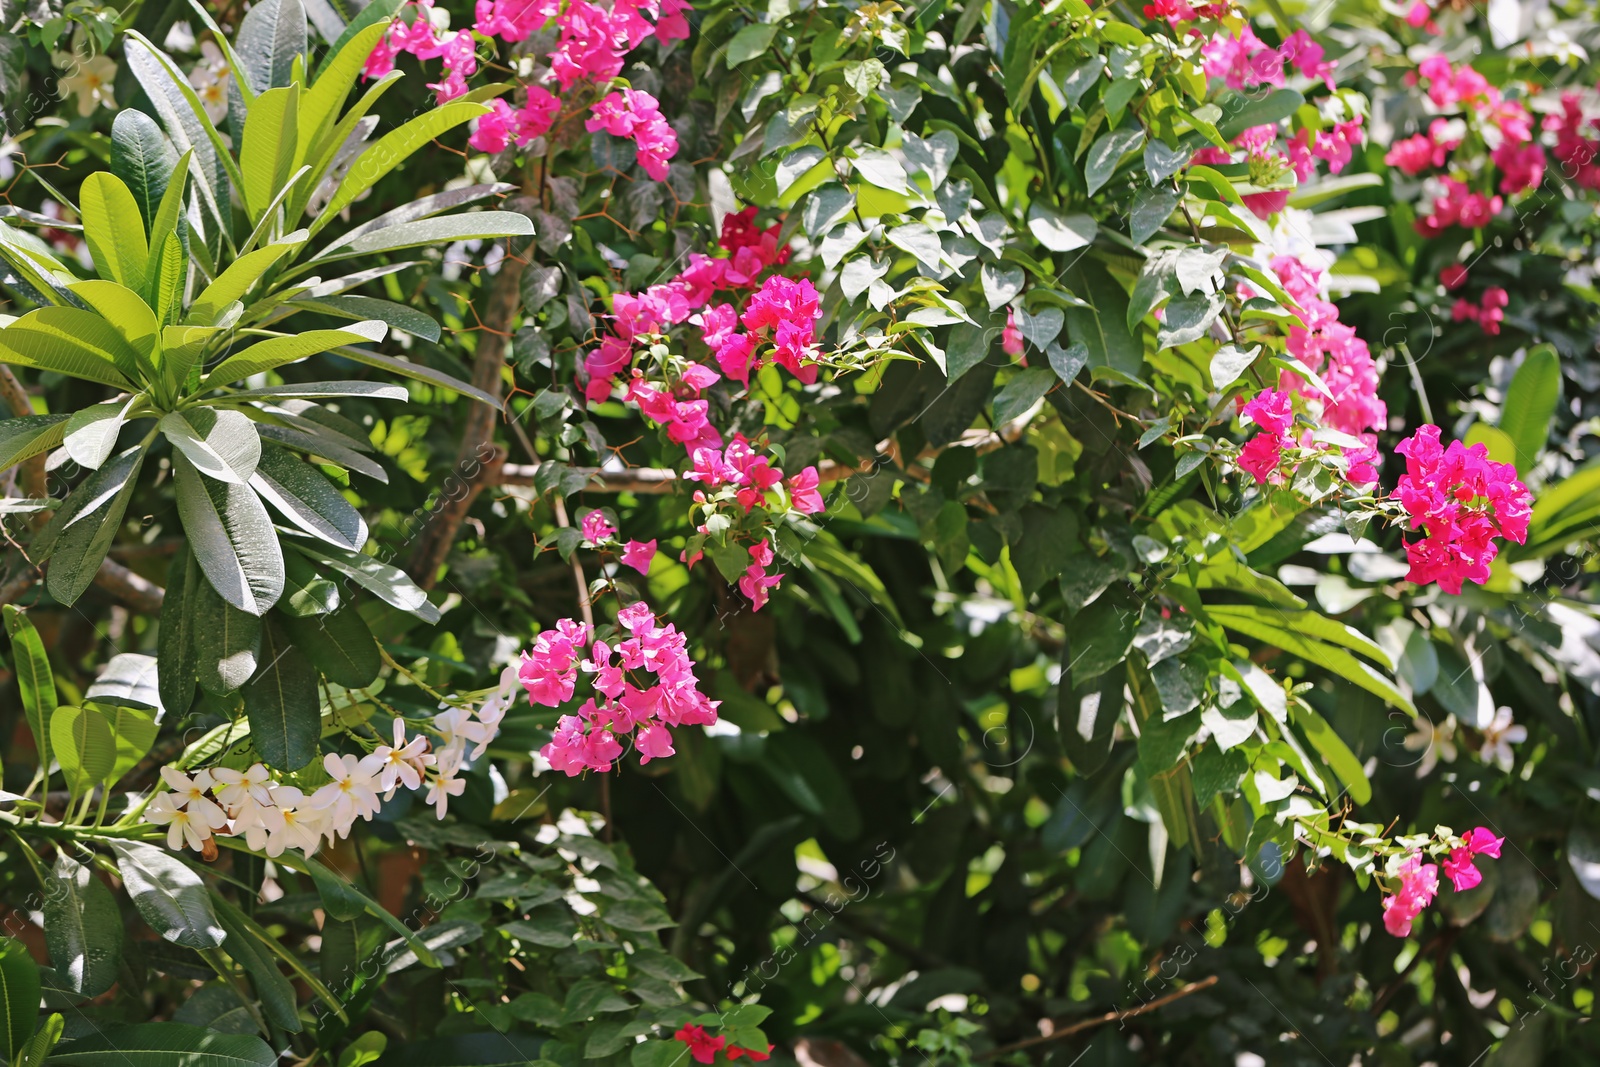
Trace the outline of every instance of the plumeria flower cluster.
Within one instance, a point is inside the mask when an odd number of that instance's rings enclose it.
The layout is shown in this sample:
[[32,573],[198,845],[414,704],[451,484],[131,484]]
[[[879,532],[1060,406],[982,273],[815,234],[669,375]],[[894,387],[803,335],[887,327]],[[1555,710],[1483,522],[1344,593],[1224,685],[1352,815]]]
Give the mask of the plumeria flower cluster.
[[[421,60],[441,59],[445,75],[430,85],[440,105],[467,94],[467,79],[478,71],[477,38],[518,43],[553,25],[557,32],[557,47],[549,53],[543,77],[525,86],[520,108],[498,98],[489,104],[493,111],[477,119],[468,143],[479,152],[499,153],[514,143],[521,148],[550,130],[563,106],[562,96],[547,87],[553,82],[564,95],[581,83],[606,84],[619,76],[628,55],[653,37],[666,45],[689,37],[685,0],[613,0],[608,8],[583,0],[476,0],[474,28],[449,31],[449,13],[434,7],[432,0],[412,0],[410,17],[398,17],[367,59],[362,74],[369,79],[383,77],[393,70],[396,57],[405,52]],[[650,93],[629,88],[607,94],[591,107],[586,129],[634,140],[641,166],[654,180],[664,180],[678,147],[676,133],[661,114],[657,100]]]
[[197,770],[188,774],[169,766],[160,771],[166,789],[154,795],[142,813],[146,822],[167,828],[167,844],[175,850],[186,847],[209,857],[215,854],[214,835],[242,837],[249,848],[275,858],[291,848],[312,856],[321,845],[347,836],[357,819],[371,820],[378,812],[383,797],[392,796],[399,787],[418,788],[435,760],[424,737],[406,741],[403,720],[396,719],[394,745],[381,745],[365,756],[326,754],[322,761],[329,780],[310,793],[278,779],[259,761],[242,770],[224,767]]
[[[1414,847],[1390,858],[1385,872],[1396,890],[1382,899],[1385,929],[1395,937],[1408,937],[1414,921],[1435,898],[1439,890],[1441,868],[1456,892],[1468,891],[1482,882],[1482,873],[1474,863],[1479,855],[1499,859],[1504,839],[1479,826],[1460,838],[1446,828],[1440,827],[1433,838],[1423,838],[1419,841],[1402,838],[1402,843],[1412,843]],[[1442,864],[1424,862],[1430,852],[1444,855]]]
[[673,755],[671,727],[715,724],[720,701],[709,700],[700,690],[685,636],[670,624],[662,625],[646,603],[638,600],[617,613],[622,636],[607,641],[586,624],[570,619],[559,620],[555,628],[541,632],[516,666],[517,677],[533,705],[556,708],[574,700],[580,677],[591,692],[574,713],[561,716],[551,741],[539,753],[555,769],[574,777],[586,770],[609,771],[624,752],[623,739],[629,737],[642,762]]
[[1435,581],[1448,593],[1459,594],[1464,580],[1482,584],[1490,577],[1490,567],[1498,552],[1497,537],[1524,543],[1531,514],[1531,495],[1510,464],[1492,461],[1483,443],[1464,446],[1459,440],[1442,447],[1439,427],[1425,424],[1395,449],[1406,458],[1407,467],[1393,494],[1409,517],[1411,529],[1425,531],[1420,539],[1406,543],[1410,581],[1422,584]]

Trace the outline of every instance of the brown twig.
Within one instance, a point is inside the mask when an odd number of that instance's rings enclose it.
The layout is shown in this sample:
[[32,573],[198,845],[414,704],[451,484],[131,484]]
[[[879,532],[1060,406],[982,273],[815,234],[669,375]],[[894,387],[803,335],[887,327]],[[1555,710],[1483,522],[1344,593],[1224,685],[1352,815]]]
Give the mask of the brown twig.
[[[493,443],[496,422],[504,407],[475,403],[468,411],[454,470],[466,483],[434,513],[419,533],[407,571],[424,589],[431,589],[474,500],[485,485],[494,484],[506,452]],[[509,248],[495,279],[482,317],[471,384],[496,398],[502,395],[502,379],[511,332],[510,325],[521,303],[520,282],[529,257],[512,254]]]
[[[93,581],[119,602],[142,613],[153,615],[159,614],[164,600],[164,589],[109,558],[102,561]],[[14,602],[42,579],[48,566],[47,561],[41,565],[27,569],[0,587],[0,605]]]
[[992,1049],[974,1056],[974,1060],[988,1060],[1014,1052],[1061,1040],[1080,1032],[1112,1022],[1148,1013],[1192,994],[1214,986],[1219,980],[1218,976],[1211,975],[1170,994],[1129,1010],[1108,1012],[1103,1015],[1081,1020],[1063,1028],[1042,1035]]

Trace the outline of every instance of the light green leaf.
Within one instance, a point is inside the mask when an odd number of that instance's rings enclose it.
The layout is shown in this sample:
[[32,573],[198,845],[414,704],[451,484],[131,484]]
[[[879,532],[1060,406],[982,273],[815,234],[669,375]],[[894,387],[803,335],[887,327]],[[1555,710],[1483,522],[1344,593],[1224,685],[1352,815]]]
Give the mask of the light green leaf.
[[149,255],[145,225],[137,203],[127,185],[109,171],[97,171],[88,177],[81,186],[79,208],[84,227],[84,237],[99,276],[103,279],[117,282],[137,292],[145,288]]
[[0,421],[0,470],[6,470],[17,464],[49,451],[60,445],[65,435],[69,415],[30,415]]
[[741,28],[729,42],[725,55],[726,66],[731,70],[750,60],[767,53],[779,27],[771,23],[752,23]]
[[239,164],[244,180],[243,194],[251,222],[257,224],[287,179],[295,160],[300,90],[298,84],[261,92],[250,105],[244,132]]
[[1547,442],[1550,421],[1561,393],[1561,371],[1559,359],[1553,345],[1543,344],[1530,349],[1509,384],[1502,408],[1499,426],[1512,441],[1515,453],[1515,467],[1526,478]]
[[286,235],[278,241],[250,252],[234,261],[212,282],[206,287],[188,309],[186,321],[198,325],[210,325],[231,303],[242,299],[246,292],[280,259],[302,245],[309,239],[309,232],[302,229]]
[[0,330],[0,362],[39,368],[93,381],[119,389],[134,390],[133,380],[138,376],[136,352],[105,319],[95,313],[74,307],[53,306],[35,309]]
[[76,796],[107,780],[115,764],[116,756],[115,739],[104,716],[92,708],[58,707],[50,721],[51,746],[70,792]]
[[377,320],[368,320],[343,329],[308,331],[298,335],[275,337],[259,342],[226,359],[206,375],[202,388],[214,388],[342,346],[363,341],[379,341],[387,334],[387,325]]
[[57,1046],[49,1061],[52,1066],[69,1067],[273,1067],[278,1061],[277,1054],[257,1036],[224,1034],[194,1026],[168,1022],[103,1027],[84,1037]]
[[1371,798],[1371,787],[1360,761],[1326,720],[1302,701],[1296,701],[1292,706],[1294,719],[1306,736],[1344,784],[1357,804],[1367,804]]
[[23,611],[13,605],[5,605],[3,609],[5,628],[10,638],[13,668],[18,685],[24,712],[34,737],[41,768],[49,769],[52,761],[49,726],[51,717],[57,708],[58,700],[53,674],[43,643],[36,629]]
[[14,1058],[31,1037],[38,1023],[41,985],[38,967],[21,941],[9,936],[0,946],[0,1046],[9,1058]]

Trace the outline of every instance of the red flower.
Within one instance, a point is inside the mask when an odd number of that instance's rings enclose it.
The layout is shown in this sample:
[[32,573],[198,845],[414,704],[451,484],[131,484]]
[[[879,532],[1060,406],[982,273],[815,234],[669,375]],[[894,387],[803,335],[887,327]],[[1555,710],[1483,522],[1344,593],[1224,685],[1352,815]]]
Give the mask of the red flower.
[[717,1052],[722,1050],[726,1044],[726,1038],[721,1036],[710,1037],[701,1025],[687,1025],[674,1034],[675,1039],[687,1045],[693,1059],[699,1063],[708,1065],[713,1063]]

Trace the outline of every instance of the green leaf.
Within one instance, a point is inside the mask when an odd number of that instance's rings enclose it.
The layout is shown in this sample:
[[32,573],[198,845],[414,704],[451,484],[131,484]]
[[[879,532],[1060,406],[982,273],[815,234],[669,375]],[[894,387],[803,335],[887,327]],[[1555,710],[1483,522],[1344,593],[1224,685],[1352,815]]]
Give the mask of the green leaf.
[[338,355],[364,364],[445,389],[480,401],[498,410],[502,407],[502,400],[468,383],[424,365],[349,346],[344,346],[335,350]]
[[174,322],[181,307],[182,293],[188,270],[187,223],[183,216],[188,169],[192,153],[186,151],[178,162],[173,180],[169,182],[149,230],[150,263],[147,273],[146,300],[157,310],[157,319],[167,324]]
[[374,593],[382,600],[427,622],[437,622],[440,617],[438,610],[428,600],[427,594],[404,571],[364,554],[339,550],[295,540],[291,546],[302,554],[347,577]]
[[392,329],[398,330],[435,342],[439,341],[441,334],[439,323],[430,315],[391,301],[365,296],[330,296],[318,299],[301,298],[289,301],[281,306],[284,311],[307,311],[355,321],[382,320]]
[[1105,674],[1124,661],[1132,644],[1140,613],[1137,605],[1118,587],[1106,592],[1072,618],[1068,627],[1068,640],[1073,652],[1071,667],[1074,684],[1080,686],[1087,680]]
[[151,375],[160,345],[158,318],[142,295],[115,282],[96,279],[72,283],[68,288],[104,319],[106,324],[126,346],[110,341],[101,346],[117,363],[120,371],[134,377]]
[[264,506],[249,485],[230,484],[202,477],[181,453],[173,454],[179,514],[192,549],[212,586],[228,603],[252,615],[262,616],[277,600],[284,586],[283,559],[277,536]]
[[39,634],[24,612],[13,605],[4,605],[3,612],[5,627],[11,642],[13,666],[25,715],[34,737],[40,768],[48,770],[53,758],[50,739],[50,720],[59,704],[52,669]]
[[232,158],[194,91],[174,62],[135,30],[129,30],[123,52],[127,66],[147,94],[176,150],[193,152],[190,169],[208,227],[214,231],[210,240],[228,239],[231,232],[231,187],[235,182],[229,173],[234,167]]
[[36,456],[49,451],[60,445],[65,435],[69,415],[30,415],[0,421],[0,470],[5,470]]
[[1128,299],[1120,284],[1103,270],[1080,267],[1075,268],[1069,275],[1072,290],[1089,301],[1091,308],[1068,307],[1064,309],[1068,331],[1072,339],[1085,345],[1089,351],[1090,369],[1105,367],[1136,377],[1144,363],[1144,346],[1130,330],[1126,322]]
[[249,482],[257,493],[296,526],[311,535],[341,548],[359,552],[368,538],[367,526],[361,516],[323,474],[312,465],[301,461],[285,450],[274,446],[263,448],[260,465]]
[[1225,117],[1215,124],[1218,132],[1223,138],[1230,141],[1249,128],[1265,125],[1273,125],[1290,116],[1305,103],[1304,97],[1294,89],[1278,88],[1264,95],[1236,94],[1220,103]]
[[1550,422],[1561,393],[1561,371],[1559,359],[1553,345],[1543,344],[1530,349],[1509,384],[1501,412],[1499,427],[1512,440],[1515,450],[1515,464],[1517,471],[1526,477],[1536,462],[1547,441]]
[[0,946],[0,1044],[9,1058],[14,1058],[32,1035],[38,1023],[41,986],[38,968],[22,942],[8,937]]
[[94,709],[67,706],[57,708],[50,722],[51,748],[71,793],[76,796],[107,780],[115,764],[116,756],[116,743],[109,724],[101,713]]
[[178,155],[172,148],[155,120],[135,109],[125,109],[117,113],[112,125],[110,166],[113,174],[129,188],[148,232],[177,163]]
[[1344,741],[1326,720],[1302,701],[1297,700],[1291,705],[1294,719],[1318,753],[1324,758],[1345,786],[1356,803],[1365,804],[1371,800],[1371,786],[1359,760]]
[[[1343,649],[1299,634],[1287,620],[1269,621],[1273,616],[1290,613],[1256,613],[1245,614],[1236,610],[1218,615],[1216,619],[1228,628],[1254,638],[1326,669],[1334,675],[1367,690],[1392,705],[1414,715],[1415,710],[1409,699],[1396,688],[1392,681]],[[1207,613],[1216,610],[1208,606]]]
[[1009,381],[995,396],[993,410],[993,421],[996,426],[1004,425],[1023,414],[1039,400],[1056,384],[1057,376],[1051,368],[1047,366],[1024,369]]
[[64,1017],[59,1013],[52,1013],[36,1031],[14,1060],[15,1067],[42,1067],[60,1040],[64,1031]]
[[1496,462],[1516,465],[1517,449],[1511,437],[1501,430],[1482,422],[1474,422],[1462,439],[1463,444],[1469,447],[1476,444],[1483,444],[1486,448],[1489,459]]
[[352,163],[328,204],[324,206],[310,228],[313,235],[339,216],[343,209],[384,176],[395,171],[415,152],[450,130],[489,112],[490,108],[483,104],[459,100],[429,110],[383,137]]
[[1082,214],[1062,215],[1036,200],[1029,208],[1028,229],[1043,246],[1055,252],[1067,252],[1086,247],[1094,242],[1099,227],[1092,217]]
[[196,676],[201,687],[209,693],[220,696],[236,691],[252,678],[263,661],[259,658],[261,630],[261,621],[256,615],[242,611],[224,600],[208,582],[199,578],[187,597],[192,614],[192,651]]
[[[301,97],[297,125],[297,139],[293,165],[314,162],[306,157],[337,120],[338,114],[372,50],[388,31],[389,17],[379,17],[361,26],[351,24],[328,54],[314,81]],[[358,22],[382,11],[385,6],[396,6],[377,3],[362,9]]]
[[161,703],[175,715],[185,715],[190,707],[197,678],[196,636],[200,626],[196,609],[201,587],[209,589],[188,546],[184,543],[175,555],[169,568],[157,639],[158,658],[160,663],[158,680]]
[[86,1036],[61,1045],[50,1056],[50,1065],[65,1067],[274,1067],[278,1060],[277,1054],[261,1039],[252,1035],[230,1035],[180,1023],[158,1022],[100,1028]]
[[158,426],[167,439],[204,477],[235,484],[244,484],[251,481],[262,453],[262,443],[252,420],[240,411],[211,407],[194,407],[181,412],[172,412],[162,417]]
[[1155,187],[1141,186],[1135,197],[1130,217],[1130,237],[1135,244],[1143,245],[1166,223],[1176,209],[1182,197],[1181,191],[1167,183]]
[[307,617],[281,614],[279,620],[291,642],[306,653],[312,663],[329,681],[348,689],[358,689],[368,686],[377,678],[382,666],[377,642],[358,611],[351,605],[329,614]]
[[289,85],[296,60],[307,53],[307,30],[304,9],[300,0],[262,0],[249,8],[239,26],[235,50],[250,90],[263,95],[270,89]]
[[0,362],[52,371],[100,383],[121,390],[136,391],[132,381],[138,376],[136,353],[120,334],[98,315],[79,308],[57,306],[35,309],[0,330]]
[[[261,92],[250,105],[244,129],[240,166],[244,181],[243,192],[248,215],[252,223],[258,223],[283,187],[293,167],[296,150],[300,89],[298,84]],[[278,0],[268,0],[276,6]]]
[[307,331],[298,335],[275,337],[259,342],[226,359],[206,375],[202,388],[209,389],[224,385],[343,346],[364,341],[381,341],[387,332],[387,325],[380,321],[371,320],[341,329]]
[[731,70],[750,60],[767,53],[779,27],[772,23],[752,23],[741,28],[733,37],[728,44],[725,55],[726,67]]
[[48,555],[52,562],[46,577],[46,585],[51,595],[64,604],[74,604],[91,583],[121,527],[145,454],[144,448],[134,447],[94,472],[75,489],[34,543],[38,556]]
[[196,325],[211,325],[232,302],[241,300],[251,287],[280,259],[302,245],[310,238],[307,230],[298,230],[269,245],[252,251],[234,261],[212,282],[204,289],[188,309],[186,320]]
[[88,177],[81,186],[79,208],[84,228],[84,238],[99,276],[103,279],[117,282],[135,291],[142,291],[146,284],[149,253],[145,225],[137,202],[126,184],[114,174],[99,170]]
[[268,1020],[275,1026],[289,1033],[298,1033],[304,1028],[298,1014],[295,987],[278,967],[274,956],[253,933],[244,914],[222,896],[213,894],[213,902],[219,923],[226,933],[225,948],[228,955],[244,969]]
[[107,839],[107,843],[117,855],[123,882],[134,904],[151,928],[168,941],[196,950],[220,947],[226,936],[214,913],[203,880],[178,857],[152,845],[119,839]]
[[115,748],[115,761],[105,781],[115,783],[151,751],[158,732],[155,709],[137,706],[120,700],[90,698],[85,701],[85,708],[99,712],[105,719],[111,730]]
[[253,741],[264,763],[272,768],[292,772],[308,765],[317,755],[321,731],[321,725],[317,675],[305,653],[291,643],[276,619],[268,617],[263,627],[261,637],[261,670],[241,690]]
[[85,997],[97,997],[117,982],[124,931],[123,917],[111,890],[90,869],[59,850],[43,902],[45,940],[55,972],[66,988]]
[[1360,652],[1376,661],[1386,669],[1394,669],[1389,655],[1377,642],[1351,627],[1310,610],[1269,609],[1246,605],[1214,605],[1207,608],[1208,613],[1227,626],[1236,621],[1251,623],[1258,629],[1283,628]]
[[286,552],[285,557],[286,583],[285,592],[276,606],[279,611],[291,615],[310,616],[321,615],[338,609],[340,602],[339,589],[335,583],[319,575],[308,560],[297,552]]
[[327,262],[421,246],[436,246],[458,241],[534,235],[533,223],[526,215],[510,211],[482,211],[456,214],[404,223],[367,233],[341,244],[331,245],[318,253],[313,262]]
[[1140,148],[1144,140],[1144,130],[1137,128],[1115,130],[1102,135],[1091,147],[1085,160],[1084,175],[1088,193],[1091,197],[1110,180],[1122,158],[1127,154]]
[[1325,179],[1314,183],[1300,186],[1289,194],[1287,206],[1303,209],[1308,209],[1326,201],[1360,189],[1381,186],[1384,182],[1383,176],[1370,172]]

